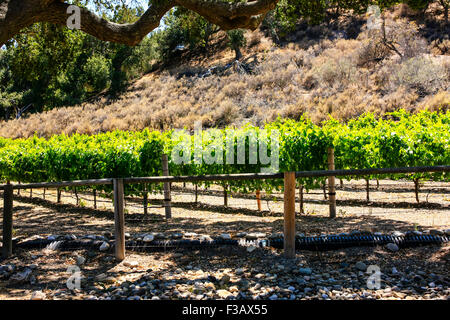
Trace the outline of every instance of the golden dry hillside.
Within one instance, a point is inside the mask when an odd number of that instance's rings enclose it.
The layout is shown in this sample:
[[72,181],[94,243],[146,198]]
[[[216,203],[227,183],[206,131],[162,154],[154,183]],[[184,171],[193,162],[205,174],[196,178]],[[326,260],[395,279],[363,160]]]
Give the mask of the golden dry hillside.
[[[104,95],[95,101],[78,106],[59,108],[17,120],[1,123],[0,135],[6,137],[50,136],[59,133],[86,133],[90,134],[118,129],[123,130],[139,130],[147,127],[157,129],[192,127],[195,120],[201,120],[206,127],[213,126],[239,125],[248,122],[259,124],[280,117],[298,118],[304,113],[318,123],[330,115],[341,120],[347,120],[367,112],[373,112],[379,115],[400,108],[414,111],[426,108],[433,110],[450,108],[450,64],[448,32],[426,24],[421,24],[393,11],[386,21],[386,38],[379,29],[368,28],[365,18],[345,20],[332,26],[324,25],[317,26],[299,25],[282,45],[276,45],[261,31],[246,34],[247,42],[243,59],[235,64],[232,50],[222,45],[213,56],[200,59],[185,59],[186,63],[176,63],[170,67],[162,68],[143,77],[130,86],[128,91],[116,101]],[[389,48],[386,43],[394,44],[394,48]]]

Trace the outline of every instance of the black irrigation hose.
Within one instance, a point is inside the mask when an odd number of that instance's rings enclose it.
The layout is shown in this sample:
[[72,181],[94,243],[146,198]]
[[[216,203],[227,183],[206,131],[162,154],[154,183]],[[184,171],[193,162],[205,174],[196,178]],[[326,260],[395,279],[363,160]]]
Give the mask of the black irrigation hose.
[[50,245],[54,244],[54,248],[63,251],[67,251],[81,249],[93,249],[98,250],[104,241],[100,240],[83,239],[79,240],[62,240],[60,241],[44,239],[39,239],[35,240],[32,240],[18,243],[12,246],[15,248],[26,249],[43,249]]
[[[400,248],[413,247],[427,245],[441,245],[449,241],[449,237],[445,236],[431,235],[412,235],[402,236],[380,235],[360,235],[356,236],[348,235],[332,235],[330,236],[306,237],[296,238],[296,249],[301,250],[324,251],[351,247],[374,246],[385,245],[389,243],[395,243]],[[130,240],[126,241],[126,250],[149,252],[170,250],[177,249],[209,248],[221,246],[234,246],[255,244],[259,247],[271,247],[280,249],[283,248],[283,238],[277,238],[268,240],[246,241],[218,239],[208,240],[190,240],[186,239],[178,240],[155,240],[151,242],[145,242],[141,240]],[[52,244],[54,249],[62,250],[91,249],[98,250],[104,240],[98,240],[85,239],[77,240],[63,240],[59,241],[44,239],[38,239],[15,244],[15,248],[26,249],[42,249]],[[114,241],[109,241],[111,248],[114,246]]]
[[[385,245],[389,243],[394,243],[400,248],[415,247],[425,245],[440,245],[449,241],[448,236],[426,235],[394,236],[388,235],[347,236],[340,235],[333,236],[307,237],[296,238],[296,242],[295,245],[297,250],[308,250],[319,251],[332,250],[350,247],[369,246],[374,246]],[[268,245],[275,248],[283,248],[283,241],[282,237],[277,239],[268,240]]]
[[[126,249],[134,251],[158,251],[167,249],[186,248],[208,248],[228,245],[233,246],[238,246],[238,240],[227,240],[223,239],[207,240],[190,240],[184,239],[182,240],[155,240],[151,242],[147,242],[135,240],[130,240],[126,241]],[[100,240],[83,239],[79,240],[60,240],[60,241],[45,239],[36,239],[38,240],[33,240],[16,243],[13,248],[28,249],[43,249],[53,244],[54,249],[62,250],[62,251],[82,249],[93,249],[97,250],[106,241]],[[114,240],[108,242],[112,248],[114,245]]]
[[134,240],[130,241],[126,241],[126,250],[149,252],[170,250],[177,249],[183,249],[208,248],[212,248],[222,246],[238,246],[239,244],[238,240],[215,239],[215,240],[162,240],[158,240],[148,243],[141,241]]

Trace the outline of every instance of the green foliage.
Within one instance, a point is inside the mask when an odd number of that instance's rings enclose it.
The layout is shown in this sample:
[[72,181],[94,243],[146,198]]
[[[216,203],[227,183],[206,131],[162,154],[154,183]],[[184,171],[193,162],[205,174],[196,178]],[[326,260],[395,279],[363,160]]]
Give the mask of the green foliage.
[[[0,180],[6,180],[28,182],[57,181],[122,177],[161,176],[161,154],[169,154],[170,175],[189,175],[222,174],[261,172],[268,165],[261,163],[261,157],[255,157],[259,160],[251,164],[250,147],[253,137],[266,142],[269,157],[276,150],[271,148],[270,134],[276,129],[279,133],[279,168],[280,172],[322,170],[327,169],[327,148],[334,145],[336,167],[340,169],[357,169],[387,167],[450,165],[450,113],[421,112],[415,115],[402,111],[387,114],[387,119],[377,119],[369,113],[344,125],[331,118],[319,127],[307,119],[293,120],[279,120],[265,125],[267,136],[260,128],[249,125],[239,129],[228,128],[202,131],[202,135],[191,135],[185,131],[170,131],[164,133],[146,130],[139,132],[117,131],[90,136],[76,134],[72,136],[58,135],[48,140],[36,137],[14,140],[0,138]],[[269,191],[282,188],[282,180],[230,182],[231,190],[246,192],[257,189]],[[441,173],[412,175],[384,175],[388,178],[429,179],[448,182],[448,175]],[[324,178],[298,180],[307,189],[323,184]],[[238,144],[244,141],[246,163],[238,163]],[[177,162],[173,155],[182,157],[184,151],[190,151],[191,157],[184,163]],[[197,163],[196,144],[203,150],[203,160]],[[213,158],[223,159],[225,164],[205,160],[207,153]],[[127,193],[139,192],[139,187],[127,187]],[[233,162],[228,161],[233,153]],[[161,188],[158,184],[153,190]]]
[[240,49],[244,46],[246,45],[246,40],[244,36],[244,30],[240,29],[236,29],[238,30],[231,30],[227,32],[227,34],[229,42],[229,46],[235,51],[236,55],[236,59],[240,59],[242,55]]
[[182,7],[176,7],[168,13],[165,16],[163,20],[164,28],[156,32],[154,36],[158,47],[159,56],[163,62],[169,62],[180,54],[177,49],[178,46],[183,46],[187,49],[194,50],[206,51],[209,46],[212,35],[220,30],[219,27],[215,26],[199,15]]
[[[155,41],[147,37],[140,45],[133,48],[101,41],[80,31],[65,28],[46,23],[38,23],[26,29],[9,42],[5,50],[0,50],[0,116],[11,118],[15,115],[15,107],[23,107],[29,104],[33,104],[33,110],[38,112],[61,106],[82,103],[86,98],[108,88],[114,93],[121,92],[131,79],[138,77],[152,69],[152,62],[157,56]],[[130,7],[121,1],[94,1],[99,13],[112,21],[119,23],[135,22],[144,11],[137,3]],[[94,2],[87,0],[85,1],[71,1],[79,5],[85,6]]]
[[180,23],[173,14],[173,10],[165,16],[164,21],[165,29],[156,32],[154,36],[155,40],[158,44],[159,50],[158,48],[159,56],[163,62],[167,62],[175,56],[176,56],[176,47],[180,45],[185,45],[186,38],[185,37],[185,33],[180,25]]
[[430,3],[434,2],[435,1],[425,0],[408,0],[404,2],[407,3],[412,9],[419,10],[423,10],[428,7]]
[[85,64],[83,68],[84,73],[88,84],[92,87],[93,91],[99,92],[107,87],[109,82],[110,76],[110,67],[109,62],[104,56],[98,55],[94,55],[89,57]]
[[274,11],[274,16],[276,23],[276,28],[283,34],[293,29],[300,18],[301,17],[307,20],[312,24],[321,23],[325,16],[326,10],[332,5],[332,1],[318,0],[314,0],[310,1],[306,0],[296,0],[292,1],[288,0],[281,0]]
[[183,32],[183,38],[184,43],[189,44],[191,49],[195,49],[199,48],[206,49],[209,44],[210,38],[213,34],[219,30],[219,27],[212,24],[205,19],[201,16],[194,12],[188,10],[182,7],[177,7],[174,12],[174,17],[177,21],[177,25]]
[[382,11],[400,3],[405,3],[414,9],[419,10],[424,10],[428,5],[435,1],[419,0],[406,0],[402,1],[394,0],[280,0],[276,8],[273,12],[269,13],[265,21],[265,25],[275,33],[283,37],[289,32],[295,29],[296,24],[298,23],[299,19],[303,19],[310,24],[320,24],[329,17],[338,18],[342,13],[351,11],[356,14],[362,14],[366,12],[369,6],[374,5],[379,6]]

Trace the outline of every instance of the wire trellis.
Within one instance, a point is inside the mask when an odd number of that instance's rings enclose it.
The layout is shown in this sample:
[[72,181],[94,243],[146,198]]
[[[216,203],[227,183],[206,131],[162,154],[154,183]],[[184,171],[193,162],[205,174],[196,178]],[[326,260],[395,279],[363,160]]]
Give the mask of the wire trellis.
[[[369,191],[364,180],[358,181],[344,182],[342,186],[338,180],[336,186],[336,199],[338,207],[360,207],[362,212],[377,214],[380,210],[392,214],[405,213],[405,210],[450,210],[450,183],[421,182],[419,192],[419,202],[417,202],[414,183],[405,181],[375,180],[370,181]],[[244,194],[228,191],[225,197],[222,185],[213,185],[203,188],[195,188],[194,184],[180,184],[172,184],[171,193],[171,203],[172,207],[191,211],[193,216],[200,206],[209,206],[209,211],[222,213],[228,210],[232,213],[238,213],[239,210],[270,215],[282,213],[283,193],[278,191],[268,194],[262,192],[259,203],[255,194]],[[29,190],[29,197],[42,199],[47,201],[84,207],[88,209],[113,210],[113,199],[111,194],[99,191],[89,190],[78,191],[74,189],[49,190],[37,189]],[[144,190],[133,190],[134,196],[129,195],[124,198],[125,212],[125,218],[127,222],[150,220],[154,222],[159,215],[163,222],[164,196],[162,191],[150,193]],[[302,201],[300,201],[299,187],[296,196],[296,200],[299,204],[296,209],[303,214],[307,213],[307,209],[314,211],[311,206],[319,208],[328,206],[328,184],[325,183],[322,188],[310,190],[303,190]],[[22,190],[19,198],[26,198],[28,193]],[[361,194],[366,192],[371,196],[368,200]]]

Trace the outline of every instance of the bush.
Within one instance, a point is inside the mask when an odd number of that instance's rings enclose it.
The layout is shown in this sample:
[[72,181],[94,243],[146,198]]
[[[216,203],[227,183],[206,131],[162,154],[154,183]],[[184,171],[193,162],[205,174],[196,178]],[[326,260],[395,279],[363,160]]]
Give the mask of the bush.
[[399,65],[397,70],[391,75],[391,85],[395,88],[402,86],[408,88],[413,89],[421,96],[434,93],[440,89],[443,89],[447,80],[445,70],[442,70],[442,67],[434,63],[431,59],[424,57],[416,57],[405,61]]
[[164,62],[170,62],[171,59],[177,55],[178,51],[176,51],[177,46],[184,45],[186,39],[183,30],[177,27],[168,27],[168,28],[158,32],[154,34],[154,40],[158,43],[159,47],[158,52],[160,59]]
[[428,45],[425,39],[420,36],[418,28],[416,24],[412,22],[403,21],[392,27],[391,32],[393,34],[394,40],[398,45],[403,55],[403,58],[406,59],[418,56],[428,52]]
[[434,111],[447,112],[450,110],[450,92],[446,91],[441,91],[434,96],[427,98],[423,105],[426,110],[434,112]]
[[104,56],[98,55],[94,55],[88,59],[83,69],[88,85],[93,89],[92,91],[98,92],[108,87],[109,83],[110,75],[110,64],[108,60]]
[[370,67],[377,63],[382,61],[395,53],[400,54],[403,59],[407,59],[428,53],[428,45],[426,40],[420,36],[417,25],[406,20],[402,19],[396,21],[387,19],[385,29],[385,36],[384,38],[382,29],[368,29],[359,36],[362,45],[357,54],[358,66],[363,67]]
[[216,110],[216,111],[213,116],[214,124],[216,126],[221,128],[231,124],[237,120],[240,116],[239,108],[230,101],[228,100],[224,100],[220,105]]
[[236,60],[238,60],[242,57],[241,48],[246,45],[246,39],[244,35],[244,31],[240,29],[236,29],[238,30],[232,30],[227,32],[228,37],[229,41],[229,45],[235,52],[236,56]]
[[384,44],[380,39],[375,40],[371,39],[366,39],[368,40],[363,41],[362,45],[357,54],[357,63],[358,67],[369,67],[374,65],[382,61],[391,55],[391,52]]
[[354,81],[356,77],[357,71],[356,65],[352,59],[348,57],[343,57],[332,60],[333,59],[328,59],[317,61],[316,65],[314,69],[315,77],[320,86],[325,87],[335,87],[342,88],[347,84]]

